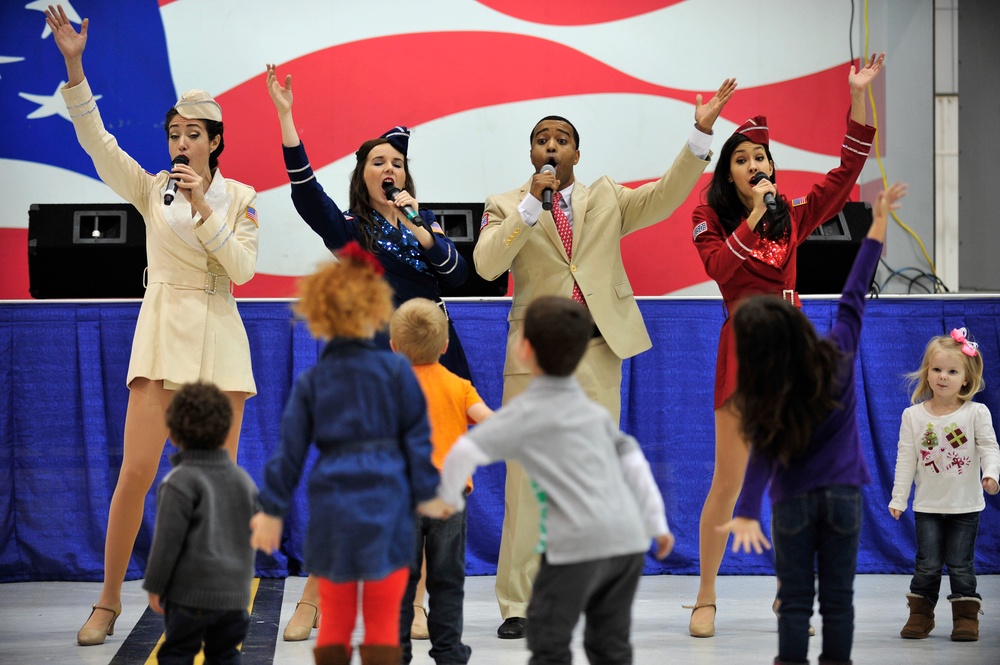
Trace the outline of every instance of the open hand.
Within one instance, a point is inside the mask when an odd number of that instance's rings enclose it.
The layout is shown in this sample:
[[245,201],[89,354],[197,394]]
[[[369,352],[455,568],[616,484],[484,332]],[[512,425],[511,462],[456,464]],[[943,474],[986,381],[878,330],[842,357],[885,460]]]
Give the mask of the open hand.
[[283,87],[278,79],[276,70],[277,64],[266,64],[267,73],[266,80],[268,91],[274,104],[280,114],[290,112],[293,104],[292,81],[292,76],[289,74],[285,76],[284,85]]
[[849,76],[849,84],[852,91],[864,91],[871,82],[877,77],[881,70],[885,57],[885,52],[878,54],[872,54],[866,64],[859,72],[852,63]]
[[723,108],[732,96],[736,89],[737,83],[735,78],[728,78],[723,81],[716,93],[706,104],[702,105],[702,94],[696,95],[695,121],[700,131],[710,134],[715,121],[719,116]]
[[86,45],[89,22],[88,18],[83,19],[79,33],[75,30],[61,5],[54,7],[49,5],[45,12],[46,22],[53,34],[56,44],[63,56],[67,60],[81,57]]
[[771,545],[762,532],[759,521],[740,517],[736,517],[728,522],[715,528],[717,532],[722,533],[731,532],[733,536],[732,552],[738,552],[741,548],[745,552],[749,553],[752,547],[755,553],[760,554],[766,549],[771,549]]
[[907,194],[907,185],[897,182],[888,188],[878,193],[872,207],[873,213],[872,223],[867,233],[867,237],[884,243],[887,232],[887,219],[890,212],[900,207],[899,201]]

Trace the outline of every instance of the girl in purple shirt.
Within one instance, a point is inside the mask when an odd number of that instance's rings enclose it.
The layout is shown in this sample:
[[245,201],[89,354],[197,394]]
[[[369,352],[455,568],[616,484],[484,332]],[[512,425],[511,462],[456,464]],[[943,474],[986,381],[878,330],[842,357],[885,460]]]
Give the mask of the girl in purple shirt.
[[814,570],[818,571],[820,608],[823,616],[823,647],[819,664],[850,663],[853,634],[853,588],[861,523],[860,486],[871,481],[861,450],[856,414],[855,364],[865,300],[885,239],[887,217],[907,188],[897,183],[876,197],[873,222],[844,287],[836,319],[827,338],[820,338],[809,320],[794,306],[774,296],[755,296],[746,300],[732,318],[738,366],[737,388],[733,398],[743,434],[752,452],[734,518],[717,529],[734,533],[732,551],[770,548],[759,523],[761,499],[769,482],[776,572],[779,584],[779,651],[774,663],[807,663],[809,625],[816,585]]

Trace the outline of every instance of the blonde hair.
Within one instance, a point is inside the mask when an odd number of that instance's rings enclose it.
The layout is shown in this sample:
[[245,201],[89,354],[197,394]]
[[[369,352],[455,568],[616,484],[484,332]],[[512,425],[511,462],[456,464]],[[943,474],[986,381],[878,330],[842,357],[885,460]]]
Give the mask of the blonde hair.
[[981,354],[977,349],[975,356],[969,356],[962,352],[962,344],[958,343],[950,336],[944,335],[933,337],[928,343],[919,369],[905,375],[912,389],[910,398],[913,405],[933,398],[933,391],[928,382],[927,378],[932,356],[939,351],[950,355],[955,359],[961,361],[966,374],[966,384],[959,389],[958,397],[962,402],[969,401],[977,393],[985,389],[985,382],[983,378],[983,362]]
[[448,341],[449,334],[447,318],[441,308],[433,301],[423,298],[413,298],[403,303],[392,316],[390,322],[390,338],[397,350],[404,355],[415,365],[429,364],[437,362]]
[[356,243],[351,243],[338,254],[339,261],[327,263],[299,282],[299,300],[294,306],[294,311],[305,320],[312,334],[317,337],[329,339],[334,337],[367,338],[386,325],[393,311],[392,290],[382,276],[382,268],[370,254],[364,256]]

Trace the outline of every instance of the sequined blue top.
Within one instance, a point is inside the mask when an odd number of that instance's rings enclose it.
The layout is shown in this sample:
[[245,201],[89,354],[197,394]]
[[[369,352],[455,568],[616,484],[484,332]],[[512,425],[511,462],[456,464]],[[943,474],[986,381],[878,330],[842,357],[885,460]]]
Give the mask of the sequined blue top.
[[374,219],[380,224],[380,236],[375,240],[375,244],[385,253],[393,256],[398,260],[423,273],[431,272],[423,258],[422,248],[417,239],[410,229],[404,226],[395,227],[376,211],[372,211]]

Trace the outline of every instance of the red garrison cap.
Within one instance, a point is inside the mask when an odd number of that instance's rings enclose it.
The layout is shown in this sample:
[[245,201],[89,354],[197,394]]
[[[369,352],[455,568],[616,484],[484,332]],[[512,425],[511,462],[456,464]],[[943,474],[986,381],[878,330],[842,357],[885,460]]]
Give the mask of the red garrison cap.
[[736,129],[735,133],[741,134],[754,143],[765,146],[769,146],[769,135],[766,117],[762,115],[759,115],[749,119]]

